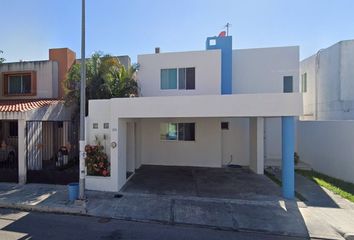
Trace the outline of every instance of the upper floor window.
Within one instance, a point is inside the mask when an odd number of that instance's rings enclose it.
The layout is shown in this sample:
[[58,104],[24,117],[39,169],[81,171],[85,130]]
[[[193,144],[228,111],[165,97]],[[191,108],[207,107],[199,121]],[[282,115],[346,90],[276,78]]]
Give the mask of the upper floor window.
[[170,69],[161,69],[161,88],[162,90],[169,89],[181,89],[187,89],[185,90],[195,89],[195,68],[174,68]]
[[285,93],[289,93],[293,92],[293,76],[284,76],[283,79],[283,92]]
[[303,93],[306,93],[307,91],[307,73],[303,73],[301,76],[301,89]]
[[174,69],[161,69],[161,89],[177,89],[177,70],[176,68]]
[[4,95],[35,95],[35,73],[33,72],[21,72],[17,73],[4,73],[3,76],[3,89]]

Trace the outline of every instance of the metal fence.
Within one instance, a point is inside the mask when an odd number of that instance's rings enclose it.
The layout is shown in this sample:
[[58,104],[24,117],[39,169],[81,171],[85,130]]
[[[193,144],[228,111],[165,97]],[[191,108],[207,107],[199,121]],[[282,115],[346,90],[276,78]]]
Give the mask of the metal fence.
[[78,178],[78,165],[76,157],[77,155],[77,140],[75,136],[75,130],[72,123],[69,121],[26,121],[26,150],[27,172],[27,181],[30,182],[65,184]]

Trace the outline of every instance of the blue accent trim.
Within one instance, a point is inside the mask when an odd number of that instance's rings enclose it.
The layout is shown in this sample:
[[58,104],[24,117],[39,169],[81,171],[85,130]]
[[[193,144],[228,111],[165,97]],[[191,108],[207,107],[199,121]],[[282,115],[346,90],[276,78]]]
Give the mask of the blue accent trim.
[[294,126],[295,124],[294,117],[290,116],[282,117],[282,187],[283,197],[289,199],[294,199],[295,186],[294,175],[294,156],[295,134]]
[[[221,49],[221,94],[232,94],[232,38],[231,36],[227,36],[225,37],[208,37],[206,43],[206,49],[208,50],[217,49]],[[211,42],[213,42],[216,44],[211,44]]]

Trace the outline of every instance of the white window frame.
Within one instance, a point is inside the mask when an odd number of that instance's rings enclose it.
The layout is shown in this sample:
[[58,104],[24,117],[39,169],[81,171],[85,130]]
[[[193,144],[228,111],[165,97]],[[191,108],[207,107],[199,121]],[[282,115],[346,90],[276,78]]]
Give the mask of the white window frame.
[[[174,140],[170,139],[172,140],[166,139],[161,139],[161,132],[159,133],[160,141],[165,142],[195,142],[196,140],[196,122],[161,122],[160,125],[161,127],[161,124],[175,124],[177,125],[176,134],[176,139]],[[179,127],[179,124],[184,124],[186,123],[193,123],[194,125],[194,140],[180,140],[179,137],[178,131]]]
[[[163,91],[174,91],[178,90],[187,91],[191,91],[196,90],[196,83],[195,84],[194,89],[188,89],[186,88],[187,84],[187,73],[186,69],[189,68],[194,68],[195,70],[195,76],[196,74],[196,67],[194,66],[190,66],[192,67],[171,67],[161,68],[160,71],[160,90]],[[161,70],[167,70],[170,69],[176,69],[177,71],[177,88],[173,89],[162,89],[161,86]],[[179,78],[179,69],[185,69],[185,88],[180,89]],[[196,82],[196,75],[194,78],[195,82]]]

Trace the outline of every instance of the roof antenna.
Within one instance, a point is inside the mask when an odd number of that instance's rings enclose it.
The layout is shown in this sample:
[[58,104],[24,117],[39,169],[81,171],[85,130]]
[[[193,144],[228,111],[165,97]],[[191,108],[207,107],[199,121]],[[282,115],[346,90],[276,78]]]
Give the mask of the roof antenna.
[[229,23],[228,23],[223,27],[226,28],[226,33],[227,35],[225,36],[229,36],[229,29],[232,25]]

